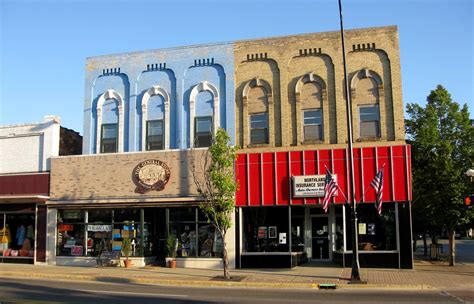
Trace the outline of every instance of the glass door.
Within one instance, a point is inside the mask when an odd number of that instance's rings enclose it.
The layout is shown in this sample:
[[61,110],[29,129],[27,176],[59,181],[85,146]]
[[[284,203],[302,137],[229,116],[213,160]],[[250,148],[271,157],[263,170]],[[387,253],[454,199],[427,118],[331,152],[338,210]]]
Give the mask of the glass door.
[[312,217],[312,260],[329,260],[329,220],[328,216],[318,216],[316,217]]

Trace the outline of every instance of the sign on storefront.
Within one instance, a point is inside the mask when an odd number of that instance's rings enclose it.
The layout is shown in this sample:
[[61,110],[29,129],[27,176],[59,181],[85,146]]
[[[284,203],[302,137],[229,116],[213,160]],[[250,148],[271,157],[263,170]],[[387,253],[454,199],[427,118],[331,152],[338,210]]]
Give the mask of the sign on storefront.
[[112,231],[112,229],[111,225],[88,225],[87,231],[88,230],[90,232],[108,232]]
[[[307,175],[303,176],[292,176],[293,182],[293,197],[324,197],[325,175]],[[337,174],[333,174],[333,178],[337,183]],[[337,195],[337,192],[334,194]]]

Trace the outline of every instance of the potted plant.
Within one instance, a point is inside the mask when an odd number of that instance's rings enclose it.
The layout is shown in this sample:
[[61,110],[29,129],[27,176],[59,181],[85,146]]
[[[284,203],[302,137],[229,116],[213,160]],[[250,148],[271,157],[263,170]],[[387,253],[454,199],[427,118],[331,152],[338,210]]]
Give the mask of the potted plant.
[[167,238],[166,247],[167,245],[167,250],[166,265],[170,268],[176,268],[176,255],[177,247],[178,243],[176,238],[174,238],[170,233]]
[[132,249],[131,239],[129,237],[125,237],[122,241],[122,253],[126,258],[124,262],[125,268],[129,268],[131,265],[132,261],[128,259]]

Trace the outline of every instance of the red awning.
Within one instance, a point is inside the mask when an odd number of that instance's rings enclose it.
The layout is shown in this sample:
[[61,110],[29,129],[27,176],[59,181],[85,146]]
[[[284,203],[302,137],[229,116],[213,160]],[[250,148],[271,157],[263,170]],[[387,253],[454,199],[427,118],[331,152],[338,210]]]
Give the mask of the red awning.
[[[331,149],[329,150],[313,150],[282,152],[258,153],[243,153],[238,155],[236,166],[236,176],[239,183],[239,188],[236,199],[236,206],[264,206],[317,204],[321,203],[322,198],[313,197],[297,198],[292,195],[292,176],[324,175],[326,166],[333,174],[337,174],[337,181],[340,188],[350,200],[350,195],[348,191],[349,177],[348,173],[349,163],[347,157],[347,149]],[[411,201],[411,178],[410,145],[404,145],[400,146],[368,147],[353,149],[356,196],[357,201],[370,203],[375,202],[375,190],[369,186],[378,169],[385,165],[384,174],[383,202],[404,202]],[[337,196],[334,196],[334,203],[345,203],[344,195],[339,190]]]
[[49,172],[43,172],[39,173],[19,174],[12,174],[0,175],[0,197],[14,197],[16,196],[21,197],[29,196],[33,197],[40,196],[49,196],[49,188],[50,176]]

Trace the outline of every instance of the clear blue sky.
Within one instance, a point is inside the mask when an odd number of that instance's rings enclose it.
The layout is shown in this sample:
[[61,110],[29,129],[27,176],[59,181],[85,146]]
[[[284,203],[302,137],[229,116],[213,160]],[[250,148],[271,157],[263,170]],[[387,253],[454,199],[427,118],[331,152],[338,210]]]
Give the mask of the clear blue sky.
[[[0,125],[42,121],[43,116],[49,114],[61,116],[63,126],[74,129],[82,134],[84,92],[85,58],[91,56],[169,47],[191,45],[312,32],[339,31],[338,7],[337,0],[188,0],[0,0]],[[424,104],[428,93],[439,84],[443,84],[451,93],[454,100],[468,104],[473,118],[474,113],[473,41],[474,27],[473,22],[474,8],[472,0],[343,0],[345,29],[390,25],[397,25],[399,29],[404,103],[413,102]]]

